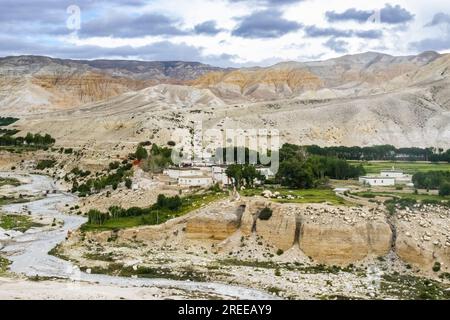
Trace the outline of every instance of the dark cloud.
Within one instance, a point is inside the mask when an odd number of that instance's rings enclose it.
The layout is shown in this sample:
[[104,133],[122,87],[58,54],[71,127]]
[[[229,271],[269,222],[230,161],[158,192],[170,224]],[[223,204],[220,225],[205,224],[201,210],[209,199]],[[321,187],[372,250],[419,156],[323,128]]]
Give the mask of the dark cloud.
[[218,28],[216,22],[211,20],[212,21],[206,21],[200,24],[197,24],[194,28],[195,33],[199,34],[214,35],[215,35],[223,31],[223,29]]
[[118,13],[114,13],[102,18],[97,19],[93,19],[83,23],[79,34],[83,37],[104,36],[108,36],[126,38],[132,38],[150,35],[186,35],[188,32],[177,27],[179,21],[168,17],[162,14],[150,13],[143,14],[139,16],[124,15]]
[[425,27],[438,26],[436,25],[446,24],[450,24],[450,15],[440,12],[436,14],[435,14],[433,18],[429,23],[425,25]]
[[354,33],[350,30],[341,30],[333,28],[321,28],[314,26],[306,26],[305,31],[306,35],[310,37],[327,37],[331,36],[336,37],[351,37]]
[[348,38],[355,37],[367,39],[377,39],[382,38],[383,34],[381,30],[369,30],[365,31],[351,30],[344,30],[332,28],[321,28],[314,26],[308,26],[304,29],[307,36],[315,38],[316,37],[325,37],[344,38]]
[[8,37],[0,36],[0,56],[19,55],[41,55],[61,58],[74,59],[133,59],[151,61],[197,61],[223,67],[238,66],[234,62],[238,57],[234,55],[230,55],[225,53],[220,55],[203,55],[203,48],[197,47],[184,43],[176,44],[169,41],[162,41],[139,47],[123,46],[111,48],[107,48],[93,45],[84,45],[80,46],[72,45],[64,45],[52,46],[40,43]]
[[365,31],[354,31],[354,35],[357,37],[367,39],[379,39],[383,37],[383,32],[380,30],[367,30]]
[[[414,15],[404,8],[398,5],[393,6],[387,3],[384,8],[380,10],[380,22],[388,24],[399,24],[411,21],[414,19]],[[355,21],[361,23],[367,22],[370,17],[375,13],[375,9],[371,11],[359,10],[355,8],[351,8],[341,13],[337,13],[334,11],[330,11],[326,12],[326,17],[329,22],[351,21]]]
[[444,36],[439,38],[430,38],[424,39],[420,41],[410,43],[409,47],[414,50],[418,52],[430,51],[432,50],[436,51],[445,50],[449,50],[450,48],[450,35],[448,34]]
[[31,22],[44,21],[48,23],[65,21],[67,18],[67,8],[71,5],[78,5],[82,11],[94,9],[111,7],[111,5],[122,6],[137,7],[145,5],[146,1],[142,0],[56,0],[41,0],[37,1],[23,0],[2,0],[0,3],[0,21],[5,20],[12,22],[24,21]]
[[419,41],[413,42],[409,44],[410,48],[420,52],[432,50],[438,51],[450,49],[450,15],[440,12],[436,13],[431,21],[425,25],[425,27],[444,26],[442,34],[438,37],[426,38]]
[[282,12],[278,10],[266,10],[262,11],[258,11],[239,19],[239,25],[232,31],[232,35],[247,38],[274,38],[282,36],[288,33],[296,31],[300,29],[302,25],[294,21],[288,20],[282,17]]
[[327,47],[331,49],[337,53],[347,53],[348,51],[347,47],[349,43],[343,40],[339,40],[335,38],[332,38],[323,44]]

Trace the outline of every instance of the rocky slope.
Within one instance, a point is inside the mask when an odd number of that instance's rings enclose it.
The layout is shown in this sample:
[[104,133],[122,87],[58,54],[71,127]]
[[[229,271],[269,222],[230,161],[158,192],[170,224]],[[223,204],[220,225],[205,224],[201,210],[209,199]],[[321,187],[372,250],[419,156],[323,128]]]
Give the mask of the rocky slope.
[[207,72],[219,69],[198,63],[180,62],[154,62],[98,60],[88,61],[66,60],[35,56],[20,56],[0,58],[0,113],[6,114],[22,115],[32,113],[41,113],[49,111],[78,107],[87,103],[96,102],[117,96],[121,94],[142,89],[160,83],[176,83],[191,80]]
[[[160,81],[161,74],[187,79],[207,71],[207,66],[178,65],[162,69],[167,73],[152,73],[156,80],[142,80],[151,71],[133,61],[130,68],[112,68],[113,62],[102,61],[92,65],[122,76],[132,73],[131,79],[102,74],[102,80],[96,80],[90,65],[83,65],[87,72],[78,78],[86,85],[82,85],[73,77],[49,78],[40,74],[49,72],[35,66],[30,68],[25,61],[21,68],[34,75],[28,80],[3,76],[0,81],[10,80],[1,87],[0,110],[5,114],[33,110],[56,109],[85,101],[99,100],[76,108],[38,115],[22,115],[22,120],[14,125],[25,131],[47,131],[61,144],[75,146],[90,144],[120,143],[125,144],[149,140],[164,144],[173,139],[172,134],[175,128],[191,128],[194,121],[202,121],[204,129],[212,128],[222,130],[229,128],[249,129],[260,128],[280,130],[283,142],[326,145],[358,145],[391,144],[401,147],[450,147],[450,80],[449,76],[450,56],[427,52],[417,56],[397,57],[374,53],[367,53],[319,62],[299,63],[293,62],[283,63],[272,67],[222,71],[214,70],[187,84],[159,84],[133,92],[152,81]],[[73,69],[72,63],[66,62],[64,76]],[[12,75],[20,69],[15,65],[10,67]],[[179,74],[183,68],[190,71]],[[43,69],[51,70],[50,64]],[[115,96],[102,101],[110,95]]]

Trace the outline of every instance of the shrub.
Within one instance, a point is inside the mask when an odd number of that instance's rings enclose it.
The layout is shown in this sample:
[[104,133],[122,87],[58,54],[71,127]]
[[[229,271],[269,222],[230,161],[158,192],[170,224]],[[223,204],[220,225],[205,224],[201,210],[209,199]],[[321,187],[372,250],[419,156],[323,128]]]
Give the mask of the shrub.
[[41,160],[37,163],[36,168],[38,170],[43,170],[45,169],[55,167],[53,166],[57,163],[56,162],[55,160],[47,159],[45,160]]
[[180,209],[182,205],[182,201],[181,199],[178,195],[173,197],[166,197],[165,195],[161,194],[157,197],[157,201],[156,205],[157,209],[167,209],[172,211],[176,211]]
[[435,272],[439,272],[441,270],[441,266],[440,262],[435,262],[435,264],[433,266],[432,270]]
[[130,179],[126,179],[125,182],[125,186],[129,189],[133,188],[132,187],[132,180]]
[[137,148],[135,155],[137,160],[143,160],[148,158],[148,153],[146,149],[142,146],[140,144]]
[[114,161],[116,162],[109,163],[109,169],[111,170],[115,170],[119,168],[120,164],[118,161]]
[[64,150],[64,154],[72,154],[73,153],[73,149],[71,148],[67,148],[65,149]]
[[449,196],[450,194],[450,183],[448,182],[444,183],[442,183],[439,188],[439,195],[442,196]]
[[173,147],[177,144],[173,141],[168,141],[167,145]]
[[269,220],[271,217],[273,212],[271,208],[265,207],[265,208],[261,210],[258,216],[259,219],[262,220]]
[[276,253],[279,257],[281,255],[285,252],[281,249],[278,249]]

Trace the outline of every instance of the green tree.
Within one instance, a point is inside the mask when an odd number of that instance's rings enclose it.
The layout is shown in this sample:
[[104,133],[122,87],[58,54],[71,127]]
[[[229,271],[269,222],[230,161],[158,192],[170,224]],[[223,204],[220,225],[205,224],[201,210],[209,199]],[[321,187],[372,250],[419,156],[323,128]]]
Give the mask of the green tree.
[[146,149],[142,146],[140,144],[137,148],[136,153],[136,158],[139,160],[143,160],[148,158],[148,153]]
[[450,196],[450,183],[448,182],[444,182],[446,183],[442,183],[439,189],[439,195],[442,196]]

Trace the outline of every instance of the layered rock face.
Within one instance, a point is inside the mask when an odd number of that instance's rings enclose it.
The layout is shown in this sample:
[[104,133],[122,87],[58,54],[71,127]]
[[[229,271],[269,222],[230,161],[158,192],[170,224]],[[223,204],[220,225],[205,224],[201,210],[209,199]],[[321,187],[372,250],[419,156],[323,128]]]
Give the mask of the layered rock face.
[[203,88],[211,88],[214,93],[221,97],[228,99],[243,97],[255,100],[275,99],[292,96],[301,92],[308,90],[316,90],[324,86],[321,79],[309,71],[304,69],[286,68],[277,69],[240,70],[227,72],[216,72],[207,74],[192,82],[193,85]]
[[30,113],[38,113],[78,107],[88,103],[110,99],[125,93],[138,90],[162,83],[182,83],[200,76],[208,72],[222,69],[194,62],[160,62],[96,60],[90,61],[55,59],[37,56],[20,56],[0,58],[0,112],[17,115],[26,115]]
[[320,263],[345,265],[359,261],[369,256],[383,256],[389,253],[391,246],[392,233],[387,223],[381,222],[368,222],[352,225],[339,225],[341,224],[326,225],[314,223],[307,223],[302,225],[299,239],[300,247],[305,254]]
[[[247,204],[242,221],[242,225],[241,229],[244,235],[248,235],[254,232],[265,240],[282,250],[287,250],[293,246],[295,240],[297,225],[296,221],[297,217],[294,210],[286,206],[281,206],[261,201],[250,202],[250,200]],[[261,219],[258,214],[265,208],[272,210],[272,214],[270,218],[266,220]]]
[[[401,260],[427,272],[431,272],[437,262],[443,272],[449,269],[450,263],[450,240],[449,209],[437,206],[426,206],[411,210],[400,210],[393,221],[389,221],[383,208],[339,207],[320,204],[303,205],[289,204],[278,204],[273,202],[260,200],[246,201],[242,217],[231,209],[231,204],[219,210],[204,210],[187,220],[186,236],[191,239],[225,240],[238,230],[245,236],[256,235],[275,247],[284,251],[288,250],[294,246],[299,246],[303,253],[316,262],[331,265],[346,265],[359,262],[367,258],[373,258],[387,255],[391,251],[395,252]],[[273,214],[267,219],[261,219],[259,215],[264,208],[269,208]]]
[[200,212],[187,221],[186,228],[186,236],[190,239],[202,239],[221,240],[225,240],[238,230],[241,220],[242,212],[241,208],[235,208],[234,206],[223,207],[213,211],[208,211]]
[[[268,243],[281,250],[286,251],[295,246],[299,246],[302,251],[316,262],[328,264],[347,265],[370,257],[385,256],[392,248],[393,234],[389,225],[385,220],[383,211],[358,208],[336,207],[321,205],[309,205],[279,204],[267,201],[247,201],[242,218],[238,221],[236,215],[230,214],[228,208],[220,212],[214,211],[205,211],[189,219],[186,230],[187,237],[191,239],[225,239],[232,234],[239,228],[243,235],[248,236],[254,233]],[[269,208],[273,214],[267,219],[261,219],[260,214],[264,208]]]

